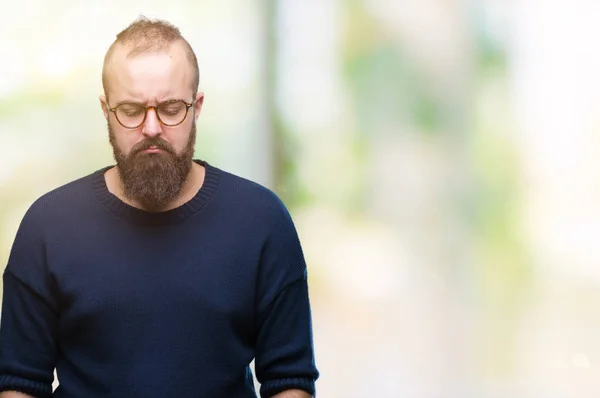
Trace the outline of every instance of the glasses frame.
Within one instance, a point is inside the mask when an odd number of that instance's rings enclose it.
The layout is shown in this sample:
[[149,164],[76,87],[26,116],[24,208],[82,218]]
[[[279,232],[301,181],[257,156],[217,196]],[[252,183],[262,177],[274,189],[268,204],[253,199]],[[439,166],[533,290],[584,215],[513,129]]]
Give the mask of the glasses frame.
[[[143,125],[147,117],[148,111],[153,108],[157,118],[162,125],[169,127],[175,127],[181,124],[186,120],[189,109],[193,106],[193,102],[188,104],[186,101],[179,99],[172,99],[160,103],[155,106],[144,106],[143,104],[135,102],[128,102],[130,101],[123,102],[112,108],[109,107],[108,110],[113,113],[116,119],[121,126],[127,129],[136,129]],[[138,125],[134,127],[126,126],[119,120],[117,113],[118,108],[122,105],[126,105],[127,104],[138,104],[145,108],[144,116],[142,120]],[[170,124],[164,123],[161,119],[158,111],[158,107],[165,104],[170,104],[180,102],[184,103],[186,107],[185,114],[183,118],[179,123],[175,124]]]

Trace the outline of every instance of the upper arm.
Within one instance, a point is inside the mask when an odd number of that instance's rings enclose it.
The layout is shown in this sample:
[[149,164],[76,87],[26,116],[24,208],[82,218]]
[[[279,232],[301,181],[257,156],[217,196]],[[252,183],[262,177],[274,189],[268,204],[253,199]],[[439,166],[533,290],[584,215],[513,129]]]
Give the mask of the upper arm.
[[[255,366],[257,379],[261,384],[261,397],[271,397],[288,390],[305,391],[309,395],[298,395],[302,398],[314,393],[314,384],[319,374],[315,365],[312,332],[312,325],[307,276],[307,269],[298,236],[290,216],[284,209],[275,223],[269,236],[263,247],[257,285],[256,317],[257,321]],[[282,395],[282,397],[295,397],[297,395]]]
[[58,325],[58,317],[55,299],[46,266],[45,250],[41,232],[28,214],[24,219],[17,233],[3,277],[3,286],[2,311],[0,319],[0,391],[20,391],[39,398],[51,396],[56,358],[56,340]]

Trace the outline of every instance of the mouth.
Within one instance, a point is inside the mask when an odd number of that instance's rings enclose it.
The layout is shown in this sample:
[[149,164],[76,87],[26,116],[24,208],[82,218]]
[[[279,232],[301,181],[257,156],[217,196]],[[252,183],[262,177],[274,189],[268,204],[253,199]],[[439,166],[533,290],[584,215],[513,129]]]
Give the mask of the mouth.
[[153,146],[148,148],[142,151],[145,153],[157,153],[164,152],[164,150],[160,148]]

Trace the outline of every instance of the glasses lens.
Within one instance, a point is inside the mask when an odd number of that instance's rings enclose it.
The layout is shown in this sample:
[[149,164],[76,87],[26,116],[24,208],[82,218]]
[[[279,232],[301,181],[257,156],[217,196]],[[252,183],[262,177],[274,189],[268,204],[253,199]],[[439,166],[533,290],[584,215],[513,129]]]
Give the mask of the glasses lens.
[[129,103],[123,103],[117,107],[116,114],[119,122],[125,127],[135,128],[141,124],[144,119],[145,115],[145,107],[139,104]]
[[158,115],[163,124],[168,125],[175,125],[179,124],[184,120],[186,116],[187,110],[186,104],[182,101],[174,101],[160,104],[158,108]]

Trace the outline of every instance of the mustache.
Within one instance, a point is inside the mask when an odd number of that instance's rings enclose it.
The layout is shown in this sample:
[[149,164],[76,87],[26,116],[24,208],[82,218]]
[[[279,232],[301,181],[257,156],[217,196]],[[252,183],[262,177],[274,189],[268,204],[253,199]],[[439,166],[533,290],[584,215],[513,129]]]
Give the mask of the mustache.
[[131,151],[131,154],[137,154],[137,153],[153,147],[163,150],[171,154],[176,154],[170,144],[163,140],[159,138],[147,138],[134,146]]

